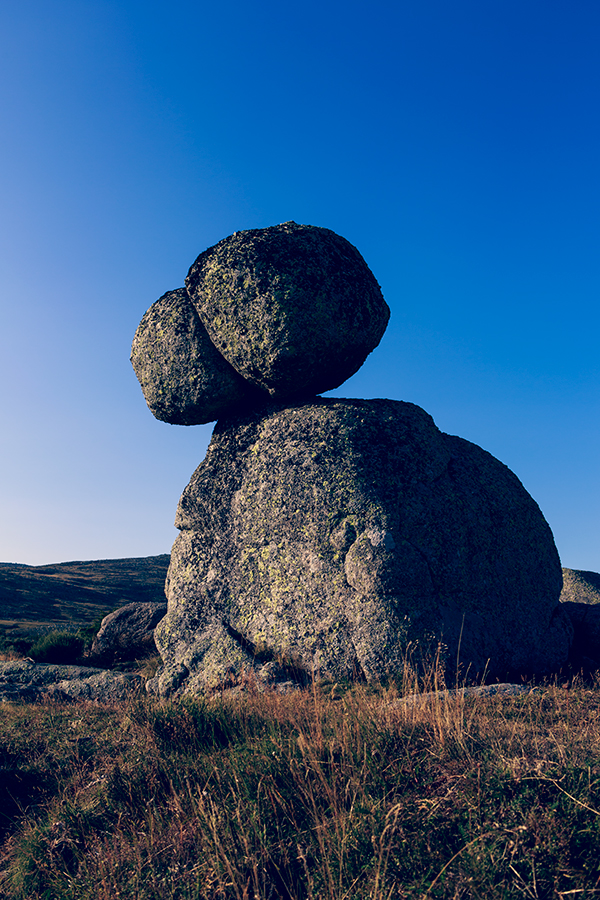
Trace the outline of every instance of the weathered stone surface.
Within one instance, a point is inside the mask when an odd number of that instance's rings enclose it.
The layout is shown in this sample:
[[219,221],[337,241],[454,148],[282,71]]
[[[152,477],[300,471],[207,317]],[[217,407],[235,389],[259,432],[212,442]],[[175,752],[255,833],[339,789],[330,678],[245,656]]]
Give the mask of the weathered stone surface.
[[600,574],[594,572],[582,570],[574,570],[567,568],[563,568],[563,587],[560,599],[562,603],[600,604]]
[[162,603],[131,603],[107,615],[102,621],[100,629],[92,645],[89,657],[109,665],[122,661],[134,660],[156,651],[154,640],[154,628],[167,611],[166,601]]
[[98,668],[78,666],[35,663],[24,660],[0,663],[0,700],[33,702],[45,699],[66,700],[64,699],[107,701],[126,699],[142,688],[142,680],[139,676],[107,671]]
[[381,340],[389,318],[389,311],[376,280],[357,249],[342,237],[327,229],[288,222],[268,228],[237,232],[202,253],[191,267],[186,282],[187,290],[214,345],[235,369],[249,381],[278,399],[310,396],[337,387],[358,370],[367,356]]
[[250,675],[283,678],[363,676],[372,680],[399,669],[408,642],[418,640],[423,647],[444,640],[450,670],[459,658],[472,672],[544,672],[565,662],[573,630],[557,603],[562,584],[560,564],[550,530],[539,509],[514,474],[485,451],[467,441],[441,433],[427,413],[412,404],[385,400],[327,400],[293,406],[273,405],[265,411],[218,422],[208,452],[181,498],[176,523],[182,532],[174,544],[167,581],[168,612],[156,628],[155,638],[164,666],[149,688],[164,695],[174,691],[197,692]]
[[157,419],[173,424],[190,425],[206,423],[231,412],[254,396],[255,391],[229,364],[214,347],[185,289],[181,288],[167,293],[157,300],[144,315],[136,332],[132,346],[131,361],[149,408]]

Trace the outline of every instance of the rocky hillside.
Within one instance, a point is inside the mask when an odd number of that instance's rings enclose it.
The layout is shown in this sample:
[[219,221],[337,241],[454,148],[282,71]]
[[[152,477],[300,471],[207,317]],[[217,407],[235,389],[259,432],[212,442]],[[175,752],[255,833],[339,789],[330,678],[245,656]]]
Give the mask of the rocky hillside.
[[150,557],[67,562],[43,566],[32,566],[0,562],[0,628],[24,627],[29,629],[44,626],[67,628],[87,624],[116,608],[135,601],[159,601],[164,599],[164,583],[170,558],[168,554]]

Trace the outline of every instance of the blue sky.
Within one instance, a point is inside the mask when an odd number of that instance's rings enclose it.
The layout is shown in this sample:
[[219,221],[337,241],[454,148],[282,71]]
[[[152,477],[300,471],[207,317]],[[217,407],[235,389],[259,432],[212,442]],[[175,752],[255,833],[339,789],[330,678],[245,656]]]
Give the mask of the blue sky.
[[212,426],[179,427],[157,422],[149,413],[129,363],[130,344],[141,315],[163,292],[179,287],[198,253],[232,232],[291,220],[332,228],[356,245],[370,265],[393,312],[383,343],[336,395],[404,399],[425,407],[441,429],[478,443],[513,469],[540,506],[553,530],[563,565],[600,571],[599,233],[600,229],[600,5],[594,0],[471,0],[268,2],[218,4],[175,0],[3,0],[0,12],[1,195],[0,286],[0,560],[40,564],[67,560],[152,555],[168,551],[177,533],[172,524],[179,495],[205,453]]

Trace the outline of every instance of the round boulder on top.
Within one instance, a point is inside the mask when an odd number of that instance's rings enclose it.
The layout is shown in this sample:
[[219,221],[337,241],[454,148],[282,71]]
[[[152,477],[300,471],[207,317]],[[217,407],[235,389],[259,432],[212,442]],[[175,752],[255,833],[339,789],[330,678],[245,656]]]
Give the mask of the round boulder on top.
[[377,282],[358,250],[345,239],[328,229],[287,222],[273,227],[237,232],[200,254],[190,270],[186,282],[188,293],[213,344],[239,374],[274,398],[283,399],[313,395],[339,386],[359,369],[368,355],[378,344],[387,326],[389,311]]
[[136,332],[132,346],[131,361],[149,408],[157,419],[173,424],[190,425],[207,423],[233,411],[256,392],[229,364],[214,347],[184,287],[166,293],[157,300],[144,315]]

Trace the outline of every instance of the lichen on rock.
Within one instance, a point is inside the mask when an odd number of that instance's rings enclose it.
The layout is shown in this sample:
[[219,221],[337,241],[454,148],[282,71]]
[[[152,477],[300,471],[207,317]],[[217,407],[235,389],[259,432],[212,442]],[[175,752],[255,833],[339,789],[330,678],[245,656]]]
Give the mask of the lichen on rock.
[[316,677],[377,679],[399,671],[408,648],[445,648],[447,663],[473,675],[552,672],[566,661],[574,628],[558,601],[563,579],[551,531],[537,506],[513,473],[478,446],[440,432],[427,412],[412,404],[388,400],[324,400],[315,395],[339,386],[359,368],[384,334],[390,314],[378,284],[356,247],[328,229],[288,222],[271,227],[237,232],[201,253],[189,270],[185,288],[164,294],[144,316],[133,341],[132,361],[149,406],[157,418],[181,425],[218,420],[208,451],[181,497],[175,522],[181,532],[173,548],[167,583],[168,610],[154,634],[164,664],[148,687],[161,695],[203,691],[252,678],[266,684],[300,682]]

